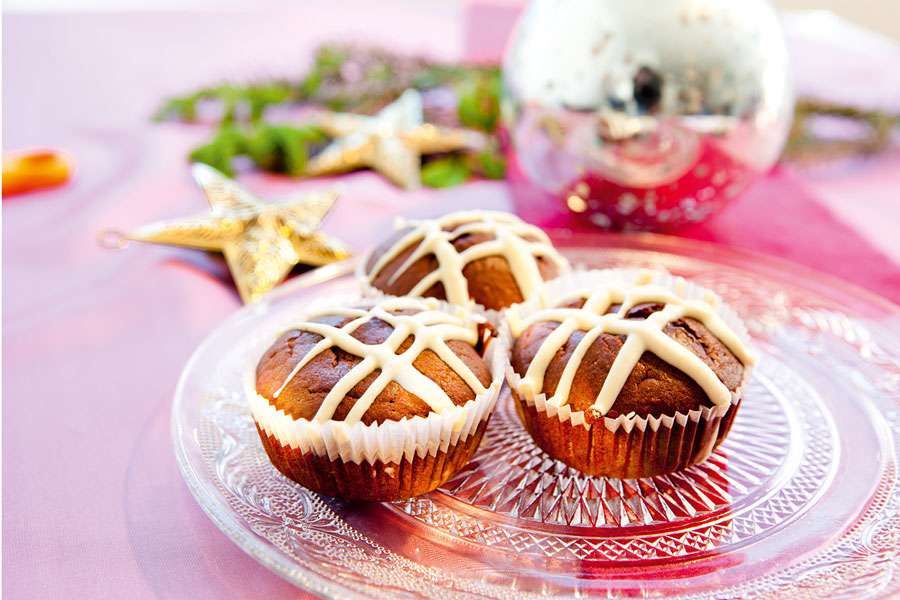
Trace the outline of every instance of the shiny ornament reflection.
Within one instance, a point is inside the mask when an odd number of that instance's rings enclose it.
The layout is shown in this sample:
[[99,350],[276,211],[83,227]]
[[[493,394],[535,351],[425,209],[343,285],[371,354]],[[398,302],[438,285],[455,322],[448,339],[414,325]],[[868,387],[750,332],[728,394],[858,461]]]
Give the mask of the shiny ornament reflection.
[[777,160],[789,128],[792,108],[786,49],[776,15],[767,2],[756,0],[737,3],[725,0],[635,0],[627,3],[610,0],[533,0],[516,29],[504,59],[504,124],[510,139],[513,159],[526,180],[557,197],[550,207],[544,200],[515,198],[524,218],[545,224],[578,216],[602,227],[654,229],[704,220],[741,192]]

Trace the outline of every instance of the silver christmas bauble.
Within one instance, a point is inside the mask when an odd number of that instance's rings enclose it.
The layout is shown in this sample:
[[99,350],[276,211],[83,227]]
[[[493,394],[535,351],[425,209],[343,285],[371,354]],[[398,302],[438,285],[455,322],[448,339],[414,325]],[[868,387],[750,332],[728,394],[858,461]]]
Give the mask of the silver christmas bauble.
[[504,59],[503,116],[516,174],[553,195],[552,206],[535,206],[535,196],[515,199],[524,217],[544,223],[559,218],[583,218],[603,227],[656,229],[705,219],[769,169],[778,158],[789,129],[793,105],[786,50],[778,19],[768,1],[758,0],[533,0],[515,29]]

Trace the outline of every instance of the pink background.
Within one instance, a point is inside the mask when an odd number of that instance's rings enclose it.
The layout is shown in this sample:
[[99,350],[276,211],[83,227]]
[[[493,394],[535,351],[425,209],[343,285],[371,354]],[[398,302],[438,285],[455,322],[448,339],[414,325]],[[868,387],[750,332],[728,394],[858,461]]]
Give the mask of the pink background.
[[[3,200],[3,592],[11,597],[184,598],[296,597],[301,593],[241,553],[203,515],[180,478],[171,449],[169,429],[170,404],[177,377],[194,347],[240,304],[221,261],[196,252],[148,246],[117,252],[99,250],[94,236],[105,227],[128,228],[144,222],[204,210],[203,197],[190,180],[184,153],[209,133],[202,126],[152,125],[147,120],[162,96],[226,78],[294,75],[304,69],[316,44],[336,39],[359,40],[448,59],[495,57],[499,47],[495,32],[507,28],[514,10],[503,4],[381,2],[312,3],[276,12],[102,14],[39,16],[5,15],[3,26],[3,150],[43,145],[67,150],[77,163],[77,176],[65,188]],[[900,205],[900,150],[894,148],[875,159],[847,161],[810,170],[782,167],[714,220],[683,234],[784,257],[839,276],[900,302]],[[900,51],[894,43],[817,15],[787,20],[800,91],[900,110]],[[479,182],[444,191],[400,192],[369,172],[341,178],[345,194],[325,227],[361,251],[384,233],[396,213],[434,214],[465,207],[509,208],[510,200],[504,183]],[[241,181],[265,198],[281,198],[322,184],[254,174]]]

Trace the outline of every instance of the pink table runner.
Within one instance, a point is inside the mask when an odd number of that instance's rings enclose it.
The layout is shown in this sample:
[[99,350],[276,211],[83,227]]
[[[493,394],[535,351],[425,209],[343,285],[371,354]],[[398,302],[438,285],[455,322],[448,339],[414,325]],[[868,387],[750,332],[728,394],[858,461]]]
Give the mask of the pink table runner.
[[[78,162],[78,177],[63,189],[4,200],[3,205],[3,376],[3,593],[15,598],[197,598],[296,597],[298,592],[236,549],[205,517],[181,481],[170,446],[169,406],[178,374],[197,343],[240,305],[221,263],[202,254],[150,246],[118,253],[99,250],[95,232],[109,226],[124,227],[204,209],[202,196],[190,181],[183,159],[186,150],[206,133],[190,127],[149,125],[146,118],[162,95],[188,89],[200,81],[264,74],[295,74],[320,40],[353,39],[450,58],[463,55],[467,15],[478,25],[477,8],[429,4],[427,10],[404,2],[356,3],[336,12],[314,3],[274,15],[256,14],[161,13],[117,15],[8,16],[4,20],[4,149],[45,144],[69,150]],[[875,225],[854,221],[830,207],[865,203],[872,196],[881,221],[900,223],[900,207],[886,200],[884,189],[900,189],[900,156],[895,152],[862,164],[844,165],[824,175],[778,171],[714,220],[684,234],[778,255],[845,277],[900,302],[900,275],[883,237],[869,235]],[[344,195],[326,228],[361,249],[380,236],[396,213],[437,214],[455,208],[508,208],[511,202],[502,183],[478,182],[447,191],[402,193],[370,173],[343,177]],[[253,174],[242,181],[264,197],[278,198],[321,184]],[[899,58],[888,50],[885,55],[898,73]],[[841,192],[823,201],[822,189]]]

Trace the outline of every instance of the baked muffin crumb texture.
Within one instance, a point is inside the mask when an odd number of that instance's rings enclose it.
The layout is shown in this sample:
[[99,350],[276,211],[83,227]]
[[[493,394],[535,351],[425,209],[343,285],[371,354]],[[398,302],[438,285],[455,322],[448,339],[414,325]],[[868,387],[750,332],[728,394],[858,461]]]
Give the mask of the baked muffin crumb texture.
[[499,309],[532,296],[546,279],[550,279],[568,270],[568,263],[554,248],[545,232],[509,213],[490,211],[471,211],[450,214],[437,219],[414,221],[399,220],[397,224],[398,233],[374,251],[365,265],[364,276],[370,285],[389,294],[434,297],[456,304],[467,304],[473,301],[489,308]]
[[[754,358],[740,337],[718,313],[718,297],[709,293],[698,299],[688,299],[673,289],[652,283],[652,273],[644,272],[630,285],[612,283],[571,295],[552,306],[521,317],[514,309],[507,316],[516,342],[512,358],[513,368],[521,377],[519,388],[533,394],[546,393],[548,404],[559,407],[569,404],[572,396],[584,396],[584,389],[597,389],[598,381],[585,380],[586,371],[603,378],[599,391],[586,409],[596,416],[613,416],[652,407],[642,414],[659,414],[661,407],[678,402],[678,393],[686,397],[686,407],[691,409],[692,396],[706,396],[711,404],[724,407],[733,402],[744,368],[753,364]],[[652,400],[633,406],[617,404],[620,394]]]
[[476,349],[481,346],[483,330],[476,321],[450,311],[440,310],[438,301],[412,298],[388,298],[368,308],[328,308],[311,315],[280,337],[264,355],[257,370],[256,389],[269,403],[293,417],[319,422],[338,420],[351,424],[362,421],[366,424],[427,415],[432,412],[441,414],[486,392],[491,373]]

